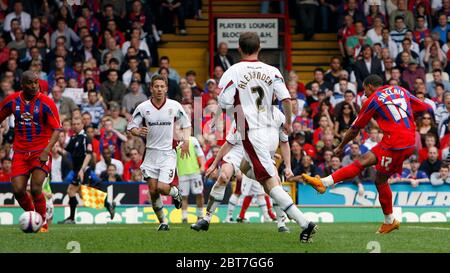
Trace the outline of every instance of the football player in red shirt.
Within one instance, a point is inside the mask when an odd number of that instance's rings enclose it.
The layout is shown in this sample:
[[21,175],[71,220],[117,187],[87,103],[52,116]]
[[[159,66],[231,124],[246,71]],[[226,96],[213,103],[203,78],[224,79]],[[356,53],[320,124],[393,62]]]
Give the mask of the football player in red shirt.
[[[48,226],[46,220],[46,201],[42,191],[43,182],[50,171],[51,161],[50,152],[52,148],[57,141],[59,132],[62,128],[60,123],[59,114],[55,104],[49,97],[39,91],[39,83],[37,74],[32,71],[25,71],[22,76],[21,83],[23,91],[17,92],[6,97],[0,104],[0,123],[13,113],[15,120],[13,149],[14,151],[12,162],[12,172],[11,177],[14,196],[22,208],[26,211],[37,211],[42,217],[44,223],[40,232],[48,232]],[[28,180],[31,175],[31,197],[26,191]]]
[[383,81],[378,75],[370,75],[363,82],[366,99],[356,119],[344,136],[343,140],[335,150],[336,155],[341,155],[347,143],[354,139],[373,117],[383,132],[383,139],[360,159],[324,178],[302,175],[303,180],[312,186],[320,193],[324,193],[327,187],[340,182],[351,179],[359,174],[369,166],[376,165],[377,174],[375,182],[379,195],[379,200],[386,219],[377,233],[388,233],[399,228],[400,222],[393,217],[392,192],[387,181],[390,176],[397,173],[401,173],[404,160],[409,158],[413,154],[415,147],[415,127],[413,114],[417,112],[428,111],[432,113],[431,107],[421,101],[404,88],[397,86],[382,86]]

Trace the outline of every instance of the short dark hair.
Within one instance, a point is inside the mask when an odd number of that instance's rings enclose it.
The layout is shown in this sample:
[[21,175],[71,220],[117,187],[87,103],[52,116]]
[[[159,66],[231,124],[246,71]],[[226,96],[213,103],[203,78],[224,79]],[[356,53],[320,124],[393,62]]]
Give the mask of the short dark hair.
[[349,93],[352,94],[353,97],[355,95],[353,91],[349,89],[347,89],[344,93],[344,95]]
[[163,56],[161,57],[160,58],[160,62],[163,60],[167,60],[169,63],[170,61],[168,56]]
[[314,74],[317,72],[322,72],[324,74],[325,73],[323,68],[319,67],[318,67],[314,69]]
[[404,21],[404,17],[399,15],[395,17],[395,21],[400,20]]
[[156,74],[152,76],[151,81],[151,86],[153,86],[155,81],[160,80],[164,81],[167,86],[168,84],[167,79],[164,77],[158,74]]
[[255,32],[245,32],[240,34],[239,41],[239,47],[244,54],[249,55],[256,53],[259,50],[260,46],[260,39],[257,33]]
[[442,70],[438,68],[437,69],[433,69],[432,73],[433,71],[433,73],[438,72],[441,74],[442,74]]
[[365,86],[369,85],[373,85],[375,87],[382,86],[383,84],[383,79],[379,76],[375,74],[374,74],[367,76],[364,80],[363,85]]
[[440,87],[445,90],[445,88],[443,84],[441,83],[436,83],[435,85],[435,89],[437,89],[437,87]]
[[191,70],[187,71],[185,75],[187,76],[192,75],[196,76],[196,72],[194,70]]

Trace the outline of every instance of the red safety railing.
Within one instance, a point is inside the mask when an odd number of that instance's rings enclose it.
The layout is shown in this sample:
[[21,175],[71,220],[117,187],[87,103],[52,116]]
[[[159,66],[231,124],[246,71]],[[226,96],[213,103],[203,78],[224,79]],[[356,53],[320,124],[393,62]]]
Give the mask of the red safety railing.
[[[215,40],[216,36],[215,23],[215,19],[220,17],[221,18],[275,18],[282,19],[284,23],[284,31],[279,33],[279,35],[284,37],[285,63],[285,69],[289,72],[292,68],[292,62],[291,49],[292,47],[291,40],[289,14],[288,0],[271,0],[273,1],[284,2],[284,13],[274,14],[254,14],[242,13],[238,14],[218,13],[214,13],[212,2],[215,0],[208,0],[209,28],[209,71],[210,77],[213,77],[214,65]],[[239,2],[242,0],[218,0],[224,2]],[[245,0],[248,1],[261,2],[265,0]]]

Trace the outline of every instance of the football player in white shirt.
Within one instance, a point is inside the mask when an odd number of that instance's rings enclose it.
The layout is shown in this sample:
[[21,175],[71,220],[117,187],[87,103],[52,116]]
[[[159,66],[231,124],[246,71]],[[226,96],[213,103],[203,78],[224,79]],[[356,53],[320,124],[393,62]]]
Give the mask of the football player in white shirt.
[[237,127],[242,136],[242,141],[244,148],[245,154],[256,175],[256,180],[264,186],[265,190],[278,205],[293,219],[298,223],[303,230],[300,235],[300,242],[310,242],[311,236],[317,231],[317,226],[312,222],[307,220],[278,182],[276,169],[272,162],[272,158],[270,154],[270,144],[272,140],[267,128],[274,124],[272,102],[273,94],[282,104],[286,118],[283,128],[286,134],[290,134],[292,130],[292,108],[289,94],[281,74],[278,69],[259,61],[258,56],[260,49],[260,42],[257,32],[245,32],[240,34],[239,41],[239,51],[243,60],[228,69],[221,78],[219,85],[221,92],[218,99],[219,105],[235,116]]
[[[175,125],[179,124],[183,133],[182,136],[183,143],[181,147],[181,159],[189,154],[189,139],[191,132],[191,124],[190,119],[180,104],[176,101],[166,98],[168,88],[167,79],[159,75],[152,76],[151,85],[152,97],[148,100],[138,105],[133,114],[132,119],[127,128],[133,135],[146,137],[146,151],[144,160],[140,168],[144,178],[147,181],[153,209],[158,218],[160,225],[157,231],[162,231],[169,230],[168,221],[163,211],[163,204],[159,195],[161,194],[173,196],[174,204],[177,209],[181,208],[182,202],[181,194],[178,188],[170,185],[174,178],[176,167],[175,134],[174,136]],[[145,126],[141,127],[143,123]]]

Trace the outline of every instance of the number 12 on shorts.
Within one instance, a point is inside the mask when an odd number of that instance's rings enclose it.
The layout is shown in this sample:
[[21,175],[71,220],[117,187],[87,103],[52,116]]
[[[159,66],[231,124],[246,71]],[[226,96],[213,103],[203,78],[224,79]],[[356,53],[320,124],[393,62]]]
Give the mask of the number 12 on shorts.
[[381,165],[382,166],[386,168],[387,170],[389,166],[392,161],[392,158],[390,157],[382,156]]

